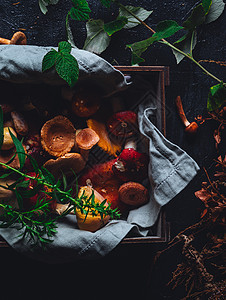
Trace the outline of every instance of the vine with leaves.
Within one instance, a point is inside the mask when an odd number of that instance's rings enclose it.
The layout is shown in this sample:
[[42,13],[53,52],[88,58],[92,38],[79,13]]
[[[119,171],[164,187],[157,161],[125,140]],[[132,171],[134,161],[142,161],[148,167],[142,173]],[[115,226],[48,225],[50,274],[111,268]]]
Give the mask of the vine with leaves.
[[[105,23],[102,19],[95,20],[90,18],[91,10],[86,0],[72,0],[72,7],[69,11],[66,17],[66,23],[67,37],[72,46],[77,48],[73,37],[73,33],[70,26],[70,19],[76,21],[82,21],[86,22],[87,37],[84,43],[83,49],[100,54],[109,46],[112,34],[124,29],[130,29],[140,24],[146,28],[152,35],[146,39],[125,46],[132,51],[131,65],[135,65],[145,62],[141,55],[145,52],[155,43],[161,43],[171,48],[178,64],[184,57],[193,63],[207,75],[214,79],[218,83],[210,88],[207,103],[207,111],[213,111],[220,107],[225,102],[226,96],[226,83],[208,70],[198,61],[193,57],[193,51],[197,42],[197,30],[200,26],[214,21],[222,14],[225,5],[222,0],[203,0],[193,8],[189,17],[183,23],[181,27],[175,20],[165,20],[158,23],[154,29],[149,26],[145,21],[151,15],[152,11],[148,11],[141,7],[136,7],[124,5],[117,0],[100,0],[101,4],[107,8],[114,6],[118,7],[118,16],[112,21]],[[39,0],[40,7],[43,13],[47,12],[47,6],[51,4],[57,4],[60,0]],[[70,86],[71,69],[79,69],[77,61],[72,68],[68,68],[68,65],[62,65],[63,72],[65,72]],[[172,43],[165,39],[175,36],[176,33],[181,37]]]

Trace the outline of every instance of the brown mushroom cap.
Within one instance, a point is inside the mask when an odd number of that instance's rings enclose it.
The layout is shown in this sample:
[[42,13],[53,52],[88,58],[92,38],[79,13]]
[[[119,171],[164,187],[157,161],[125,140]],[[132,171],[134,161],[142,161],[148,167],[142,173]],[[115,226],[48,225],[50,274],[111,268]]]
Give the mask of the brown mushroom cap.
[[63,173],[66,175],[71,174],[73,169],[76,174],[83,170],[85,166],[86,163],[81,154],[77,153],[68,153],[63,156],[56,159],[57,160],[52,159],[48,160],[44,165],[44,167],[50,171],[55,177],[60,177]]
[[80,130],[78,134],[76,136],[76,142],[79,148],[86,150],[88,150],[92,148],[93,146],[99,142],[99,137],[95,131],[89,128],[85,128],[85,129]]
[[145,204],[148,200],[148,191],[144,186],[139,183],[135,182],[127,182],[120,186],[118,193],[119,191],[119,198],[123,203],[134,206],[139,206]]
[[75,140],[75,129],[73,125],[68,118],[67,118],[63,116],[58,116],[46,122],[43,126],[41,130],[41,143],[44,149],[50,154],[57,157],[63,156],[65,154],[71,151],[72,147],[74,146]]
[[10,41],[10,44],[25,45],[27,44],[27,40],[26,36],[23,32],[19,31],[15,33],[12,37]]

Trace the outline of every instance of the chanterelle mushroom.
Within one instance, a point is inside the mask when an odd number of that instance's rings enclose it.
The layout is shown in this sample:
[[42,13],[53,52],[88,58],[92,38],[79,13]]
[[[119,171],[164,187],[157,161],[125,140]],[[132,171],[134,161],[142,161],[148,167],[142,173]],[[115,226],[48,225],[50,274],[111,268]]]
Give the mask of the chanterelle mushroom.
[[68,153],[63,156],[56,159],[57,160],[52,159],[48,160],[44,165],[44,167],[48,169],[55,177],[59,177],[63,174],[62,173],[67,175],[72,173],[72,169],[76,174],[78,173],[84,169],[86,163],[81,154],[77,153]]
[[75,131],[76,131],[73,125],[68,118],[67,118],[63,116],[58,116],[46,122],[43,126],[41,130],[41,143],[44,149],[50,154],[54,156],[58,157],[62,156],[71,151],[72,147],[74,146],[75,140]]

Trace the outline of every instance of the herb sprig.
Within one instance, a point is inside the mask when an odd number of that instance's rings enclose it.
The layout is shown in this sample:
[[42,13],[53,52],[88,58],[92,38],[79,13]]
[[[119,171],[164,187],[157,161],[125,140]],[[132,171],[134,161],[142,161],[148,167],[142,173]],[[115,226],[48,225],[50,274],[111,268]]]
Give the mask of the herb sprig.
[[[62,180],[58,180],[55,184],[55,178],[45,167],[38,167],[36,162],[32,157],[32,164],[35,169],[35,176],[31,176],[4,163],[0,163],[1,166],[3,166],[9,170],[9,176],[13,173],[17,174],[18,176],[16,183],[1,187],[15,192],[18,204],[22,202],[24,197],[27,196],[31,197],[36,195],[39,190],[46,195],[45,199],[40,199],[32,210],[28,211],[24,211],[20,209],[15,209],[10,205],[1,203],[0,205],[4,210],[0,226],[4,228],[14,226],[19,230],[24,232],[19,236],[26,237],[34,243],[42,246],[53,241],[53,237],[56,232],[57,225],[55,221],[69,214],[73,210],[79,209],[85,215],[92,214],[93,216],[100,215],[102,219],[108,214],[111,218],[119,218],[121,213],[116,209],[112,209],[110,205],[106,206],[106,200],[100,203],[96,203],[94,200],[94,193],[88,198],[85,194],[77,198],[77,191],[73,197],[74,189],[67,183],[65,175]],[[62,215],[54,216],[50,211],[47,196],[54,199],[63,204],[68,204],[67,208]],[[29,181],[25,180],[27,179],[37,182],[36,188],[28,191],[26,188]],[[6,178],[6,172],[0,178]],[[76,183],[76,191],[78,190],[77,181]],[[47,186],[49,190],[45,190]]]

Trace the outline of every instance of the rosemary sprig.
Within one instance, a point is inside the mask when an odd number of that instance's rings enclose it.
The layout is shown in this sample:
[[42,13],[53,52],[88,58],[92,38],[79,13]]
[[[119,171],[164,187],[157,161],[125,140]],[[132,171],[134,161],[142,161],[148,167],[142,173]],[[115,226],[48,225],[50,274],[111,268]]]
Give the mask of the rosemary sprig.
[[[0,165],[5,167],[8,171],[9,177],[13,173],[19,177],[14,184],[0,187],[14,191],[20,208],[18,210],[7,204],[0,203],[0,207],[4,208],[4,213],[0,220],[1,222],[0,227],[5,227],[3,228],[14,226],[20,231],[22,231],[21,237],[26,238],[34,244],[44,247],[48,243],[52,242],[56,231],[57,225],[56,221],[70,213],[73,210],[79,209],[82,213],[86,214],[90,213],[94,216],[99,214],[102,219],[108,214],[111,218],[119,218],[121,213],[116,209],[111,209],[110,205],[106,206],[106,199],[101,203],[96,203],[93,198],[94,194],[89,197],[85,195],[77,197],[78,186],[76,177],[76,197],[73,196],[74,192],[73,188],[68,184],[65,176],[60,180],[56,181],[53,175],[48,170],[43,167],[39,167],[32,157],[32,164],[35,172],[35,176],[28,175],[20,169],[18,170],[4,163],[0,163]],[[46,198],[51,198],[51,202],[54,199],[63,204],[67,203],[68,207],[61,216],[52,215],[49,208],[49,202]],[[23,205],[21,205],[24,197],[31,197],[37,194],[39,192],[45,195],[44,199],[39,199],[33,209],[29,211],[23,211]],[[26,189],[30,180],[36,183],[34,188],[31,190]],[[1,177],[7,178],[7,170]]]

